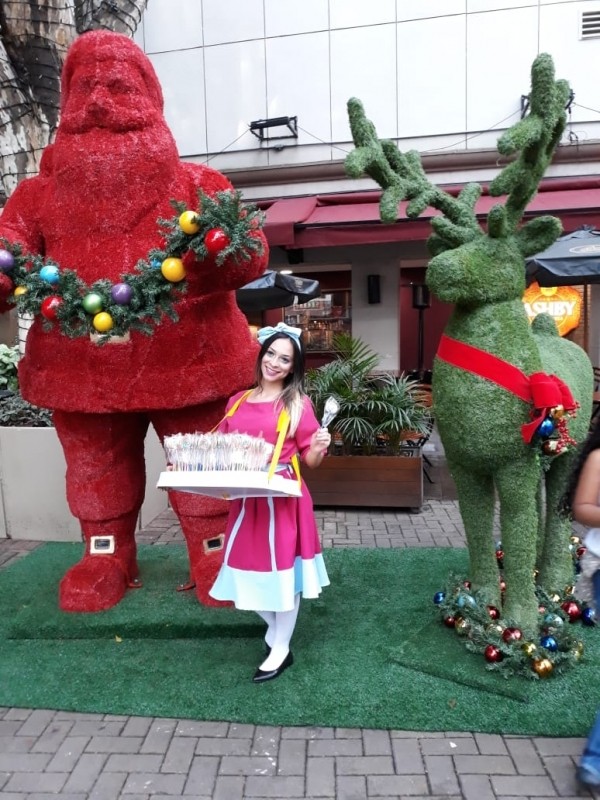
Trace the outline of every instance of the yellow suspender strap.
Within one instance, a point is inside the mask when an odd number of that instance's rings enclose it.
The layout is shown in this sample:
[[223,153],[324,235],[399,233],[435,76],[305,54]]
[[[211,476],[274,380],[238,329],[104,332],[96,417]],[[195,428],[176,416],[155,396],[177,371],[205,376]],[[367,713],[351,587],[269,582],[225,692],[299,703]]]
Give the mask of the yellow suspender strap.
[[[272,478],[276,470],[290,423],[290,418],[287,410],[283,409],[280,414],[277,423],[276,431],[278,436],[268,473],[268,481]],[[252,389],[242,394],[211,432],[214,432],[225,419],[232,416],[251,393]],[[291,459],[291,463],[299,485],[301,484],[301,479],[298,455],[294,454]]]
[[210,432],[214,432],[225,419],[232,416],[237,410],[243,401],[250,395],[253,390],[250,389],[240,396],[236,402],[232,406],[229,410],[217,424],[213,428]]
[[[275,472],[282,450],[283,446],[290,424],[290,418],[287,410],[283,409],[279,416],[276,429],[279,435],[275,447],[268,473],[268,481],[272,478]],[[291,460],[292,466],[299,485],[301,484],[298,456],[295,454]]]

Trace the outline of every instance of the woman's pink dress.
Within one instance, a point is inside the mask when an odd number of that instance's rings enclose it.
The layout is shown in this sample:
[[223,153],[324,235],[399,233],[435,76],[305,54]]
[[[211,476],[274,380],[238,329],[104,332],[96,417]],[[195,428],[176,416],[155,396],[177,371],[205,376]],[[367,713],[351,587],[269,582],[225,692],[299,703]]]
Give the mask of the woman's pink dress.
[[[299,593],[306,598],[315,598],[329,582],[323,558],[310,493],[302,480],[302,497],[252,497],[231,501],[225,541],[224,561],[209,594],[217,600],[233,601],[237,608],[247,610],[287,611],[294,608],[295,595]],[[232,416],[224,419],[218,428],[222,432],[239,432],[261,437],[275,445],[277,438],[276,428],[280,411],[272,402],[256,403],[245,400]],[[290,461],[297,452],[302,459],[309,448],[311,437],[319,426],[310,399],[305,397],[301,419],[294,436],[285,438],[277,473],[296,480]],[[241,392],[229,399],[228,411],[243,393]]]

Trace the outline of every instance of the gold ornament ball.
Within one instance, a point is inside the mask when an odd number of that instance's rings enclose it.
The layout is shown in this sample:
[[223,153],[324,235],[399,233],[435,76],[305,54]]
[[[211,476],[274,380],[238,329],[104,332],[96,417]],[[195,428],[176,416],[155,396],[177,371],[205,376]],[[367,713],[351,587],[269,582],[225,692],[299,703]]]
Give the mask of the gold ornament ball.
[[574,586],[572,585],[567,585],[565,588],[565,594],[568,595],[573,595],[574,590]]
[[179,218],[179,226],[184,233],[191,235],[196,234],[200,228],[198,221],[198,216],[195,212],[187,210],[182,213]]
[[581,542],[581,538],[577,536],[574,535],[570,537],[570,542],[575,545],[579,545]]
[[555,603],[556,603],[560,602],[561,598],[559,594],[558,593],[554,593],[550,595],[550,600]]
[[558,405],[552,409],[551,413],[552,417],[556,418],[560,418],[564,416],[565,412],[564,406],[560,405]]
[[23,286],[16,286],[14,290],[14,296],[17,297],[24,295],[27,291],[27,288]]
[[171,282],[178,282],[184,279],[186,274],[182,259],[171,257],[163,260],[161,267],[161,271],[165,279]]
[[489,635],[497,634],[495,635],[501,636],[504,630],[504,628],[501,624],[497,623],[492,623],[487,625],[485,629],[486,633]]
[[531,658],[536,654],[537,650],[537,646],[531,642],[527,642],[522,645],[522,649],[526,656]]
[[455,622],[455,630],[457,634],[462,636],[467,635],[470,629],[470,625],[468,621],[460,617],[458,617]]
[[584,651],[584,647],[583,642],[579,641],[578,641],[575,646],[573,651],[575,659],[576,660],[580,660],[583,655]]
[[553,663],[548,659],[545,658],[541,659],[535,659],[532,664],[533,669],[541,678],[548,677],[552,673],[553,669]]
[[101,312],[96,314],[93,318],[93,325],[96,330],[101,333],[110,331],[113,327],[113,320],[110,314],[106,312]]

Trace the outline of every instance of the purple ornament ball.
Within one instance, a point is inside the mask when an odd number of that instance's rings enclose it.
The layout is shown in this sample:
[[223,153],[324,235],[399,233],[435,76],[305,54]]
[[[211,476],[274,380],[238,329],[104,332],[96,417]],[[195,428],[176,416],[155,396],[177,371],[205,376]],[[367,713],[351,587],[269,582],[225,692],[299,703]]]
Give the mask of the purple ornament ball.
[[7,272],[13,269],[15,262],[14,256],[8,251],[4,249],[0,249],[0,270],[3,272]]
[[116,304],[121,305],[127,305],[131,300],[133,293],[131,286],[125,283],[118,283],[113,286],[111,290],[111,297]]

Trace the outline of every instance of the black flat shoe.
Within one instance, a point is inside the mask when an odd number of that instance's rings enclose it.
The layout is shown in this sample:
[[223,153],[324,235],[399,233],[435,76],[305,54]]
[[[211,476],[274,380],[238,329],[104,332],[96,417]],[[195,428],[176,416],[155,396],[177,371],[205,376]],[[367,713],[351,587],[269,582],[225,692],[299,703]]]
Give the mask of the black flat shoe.
[[256,671],[252,679],[253,682],[260,683],[268,681],[279,677],[287,668],[293,664],[293,656],[291,650],[279,667],[273,670],[268,671],[264,671],[259,668]]

